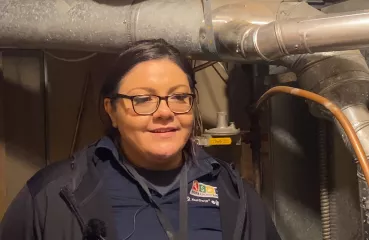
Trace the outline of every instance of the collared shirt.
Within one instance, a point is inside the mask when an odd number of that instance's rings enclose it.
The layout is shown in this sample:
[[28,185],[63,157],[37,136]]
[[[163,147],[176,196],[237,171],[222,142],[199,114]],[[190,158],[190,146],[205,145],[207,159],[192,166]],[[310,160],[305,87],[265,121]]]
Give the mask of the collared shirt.
[[[147,170],[135,169],[119,152],[112,141],[108,137],[104,137],[97,145],[98,157],[103,160],[101,166],[99,166],[107,193],[112,207],[112,211],[115,221],[117,233],[119,239],[153,239],[167,239],[167,236],[158,218],[155,210],[151,204],[148,194],[146,194],[143,187],[135,180],[136,173],[140,174],[148,183],[149,190],[153,199],[159,206],[162,211],[171,223],[176,232],[179,228],[179,181],[177,176],[172,176],[173,179],[165,186],[161,186],[160,182],[154,182],[150,180],[150,174],[157,174]],[[188,193],[187,197],[188,207],[188,236],[190,240],[204,239],[221,240],[222,236],[220,219],[219,202],[217,191],[216,180],[217,175],[215,169],[219,167],[217,161],[206,159],[190,165],[188,172]],[[171,175],[173,172],[161,173]]]

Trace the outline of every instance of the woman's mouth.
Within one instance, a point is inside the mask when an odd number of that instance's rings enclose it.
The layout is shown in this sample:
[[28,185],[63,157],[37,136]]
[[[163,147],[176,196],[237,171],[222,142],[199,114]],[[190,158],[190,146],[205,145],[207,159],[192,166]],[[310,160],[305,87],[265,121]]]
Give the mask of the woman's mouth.
[[162,138],[169,138],[175,136],[176,132],[180,129],[172,127],[171,127],[167,127],[163,128],[158,128],[148,131],[151,132],[154,136]]

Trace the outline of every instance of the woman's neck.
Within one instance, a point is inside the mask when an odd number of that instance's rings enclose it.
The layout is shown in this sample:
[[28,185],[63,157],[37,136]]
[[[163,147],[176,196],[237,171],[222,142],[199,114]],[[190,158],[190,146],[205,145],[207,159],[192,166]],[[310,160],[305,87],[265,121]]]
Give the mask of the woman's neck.
[[167,158],[162,158],[146,154],[144,154],[138,151],[136,151],[131,147],[127,145],[129,144],[122,144],[122,142],[120,142],[120,149],[127,159],[129,161],[135,166],[141,168],[143,168],[149,170],[170,170],[175,169],[181,166],[183,162],[183,160],[182,151],[180,151],[176,154]]

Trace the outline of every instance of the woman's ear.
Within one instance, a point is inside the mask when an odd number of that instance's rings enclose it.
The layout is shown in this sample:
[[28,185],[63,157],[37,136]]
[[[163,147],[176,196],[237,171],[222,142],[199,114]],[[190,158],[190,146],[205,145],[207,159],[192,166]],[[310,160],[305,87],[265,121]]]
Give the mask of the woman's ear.
[[116,113],[115,108],[113,107],[111,99],[107,98],[105,98],[104,101],[104,108],[106,112],[109,116],[111,120],[113,128],[117,128]]

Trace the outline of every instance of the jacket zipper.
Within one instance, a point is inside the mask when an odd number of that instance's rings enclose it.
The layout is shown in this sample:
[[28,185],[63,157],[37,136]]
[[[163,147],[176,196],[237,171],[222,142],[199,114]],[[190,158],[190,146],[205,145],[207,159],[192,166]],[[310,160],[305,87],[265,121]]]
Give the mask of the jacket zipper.
[[233,237],[234,240],[242,240],[242,235],[245,222],[247,207],[247,200],[246,198],[243,183],[244,185],[242,178],[239,176],[235,177],[237,178],[236,182],[237,184],[238,190],[240,197],[240,202],[239,209],[237,217],[235,229]]
[[60,194],[62,198],[66,203],[72,212],[76,217],[81,229],[82,233],[84,233],[86,228],[85,222],[82,217],[77,207],[76,206],[74,197],[67,187],[66,186],[61,189]]

